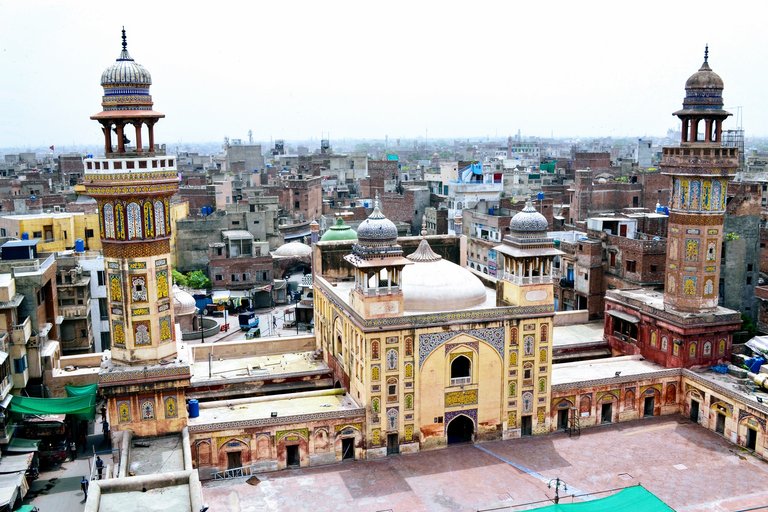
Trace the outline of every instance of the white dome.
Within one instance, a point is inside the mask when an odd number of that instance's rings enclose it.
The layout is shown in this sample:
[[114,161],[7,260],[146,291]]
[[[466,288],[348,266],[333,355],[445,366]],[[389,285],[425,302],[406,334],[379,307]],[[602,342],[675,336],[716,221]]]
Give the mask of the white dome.
[[275,250],[273,254],[280,257],[310,257],[312,251],[311,247],[305,244],[298,242],[291,242],[281,246]]
[[432,251],[427,242],[423,239],[417,251],[407,257],[416,263],[404,267],[402,271],[402,288],[406,311],[444,311],[465,309],[479,305],[485,302],[487,297],[485,287],[481,281],[467,269],[441,258]]
[[196,313],[196,303],[194,297],[189,293],[181,289],[176,284],[173,288],[174,316],[181,316]]

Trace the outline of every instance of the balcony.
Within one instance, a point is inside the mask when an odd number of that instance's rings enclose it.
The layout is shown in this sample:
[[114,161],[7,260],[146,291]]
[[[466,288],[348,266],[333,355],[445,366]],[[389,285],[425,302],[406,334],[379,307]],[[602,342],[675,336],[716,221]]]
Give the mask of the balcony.
[[450,381],[450,385],[453,386],[462,386],[467,385],[471,383],[471,376],[468,376],[464,377],[459,377],[451,378]]
[[30,338],[32,333],[31,321],[27,316],[22,323],[14,326],[12,336],[12,343],[16,345],[26,345]]
[[80,319],[84,319],[88,317],[90,307],[88,303],[84,305],[77,305],[59,306],[59,313],[63,316],[65,320]]
[[519,285],[542,284],[552,284],[553,280],[552,276],[547,275],[543,276],[518,276],[510,273],[504,272],[501,276],[503,280]]
[[366,297],[384,296],[392,294],[399,293],[401,287],[397,286],[393,286],[391,287],[370,288],[361,291]]

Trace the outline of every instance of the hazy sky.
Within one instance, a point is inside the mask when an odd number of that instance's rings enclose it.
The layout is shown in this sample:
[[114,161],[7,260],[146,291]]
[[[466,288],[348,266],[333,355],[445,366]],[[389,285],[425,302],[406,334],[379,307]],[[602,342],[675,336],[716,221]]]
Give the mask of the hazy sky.
[[[246,139],[250,128],[255,139],[360,138],[503,136],[521,131],[524,136],[655,136],[679,126],[670,113],[681,107],[685,80],[701,65],[705,43],[710,43],[710,66],[725,80],[725,107],[734,112],[741,105],[746,136],[768,136],[768,37],[764,28],[768,6],[765,2],[683,1],[646,2],[524,1],[289,1],[227,2],[0,0],[0,147],[81,144],[101,145],[100,126],[88,117],[101,110],[100,75],[119,55],[121,26],[126,25],[130,55],[152,73],[155,109],[167,115],[156,128],[158,142],[218,141],[225,137]],[[725,128],[736,128],[735,115]]]

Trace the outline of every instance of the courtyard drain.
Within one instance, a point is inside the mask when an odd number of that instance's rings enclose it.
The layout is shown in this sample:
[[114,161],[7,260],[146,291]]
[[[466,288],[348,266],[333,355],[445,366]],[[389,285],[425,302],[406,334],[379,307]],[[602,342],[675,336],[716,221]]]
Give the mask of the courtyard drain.
[[673,466],[676,469],[681,471],[684,470],[689,469],[683,464],[677,464]]

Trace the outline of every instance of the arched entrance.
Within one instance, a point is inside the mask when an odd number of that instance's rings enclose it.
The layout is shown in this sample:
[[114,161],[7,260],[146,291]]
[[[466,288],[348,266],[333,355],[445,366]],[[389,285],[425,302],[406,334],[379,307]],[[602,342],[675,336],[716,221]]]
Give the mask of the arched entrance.
[[448,444],[464,443],[471,442],[474,431],[474,422],[468,417],[460,414],[450,421],[447,427],[447,440]]

